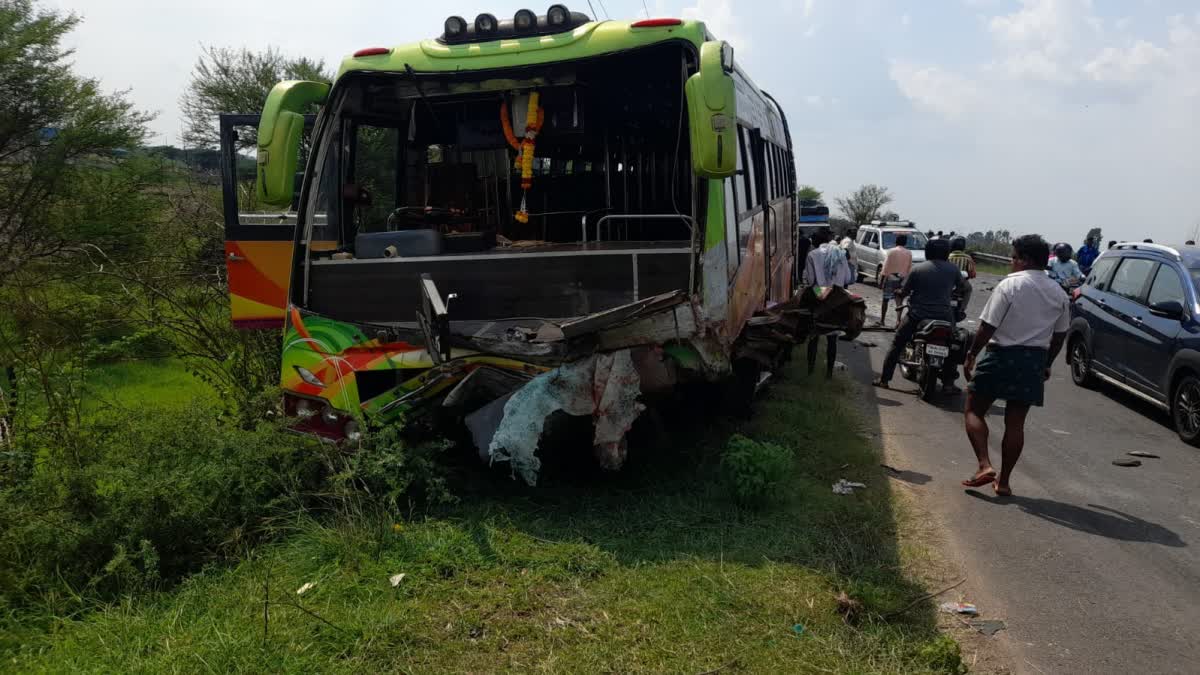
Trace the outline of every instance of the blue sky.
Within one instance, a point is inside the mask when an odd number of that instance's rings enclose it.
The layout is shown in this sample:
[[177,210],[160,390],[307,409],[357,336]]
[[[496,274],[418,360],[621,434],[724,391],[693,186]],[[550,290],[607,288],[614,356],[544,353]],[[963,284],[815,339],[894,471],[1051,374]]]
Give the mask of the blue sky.
[[[1198,0],[742,0],[591,0],[598,13],[616,18],[651,15],[695,17],[707,21],[715,34],[734,43],[737,57],[759,86],[777,96],[790,117],[801,181],[821,188],[830,199],[869,181],[891,187],[897,212],[933,229],[968,231],[998,228],[1076,242],[1089,227],[1100,226],[1110,238],[1182,241],[1200,227],[1200,210],[1193,196],[1200,184],[1200,7]],[[447,13],[509,15],[524,3],[421,3],[393,0],[47,0],[50,5],[79,12],[86,21],[71,39],[79,69],[114,89],[127,89],[140,107],[160,113],[153,127],[161,142],[176,142],[180,127],[177,103],[202,45],[278,47],[289,53],[324,58],[331,68],[346,53],[365,46],[399,44],[436,35]],[[589,12],[585,0],[568,5]]]

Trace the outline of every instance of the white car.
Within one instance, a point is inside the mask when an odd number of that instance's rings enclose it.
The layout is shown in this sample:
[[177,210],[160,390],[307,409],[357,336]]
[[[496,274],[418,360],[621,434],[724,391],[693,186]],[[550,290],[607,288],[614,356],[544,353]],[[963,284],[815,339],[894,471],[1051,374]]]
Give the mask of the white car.
[[897,236],[903,234],[908,236],[906,246],[912,253],[914,264],[925,261],[924,249],[928,240],[926,235],[908,223],[880,223],[876,221],[869,225],[864,225],[859,227],[855,243],[859,282],[868,278],[880,283],[879,274],[887,250],[895,246]]

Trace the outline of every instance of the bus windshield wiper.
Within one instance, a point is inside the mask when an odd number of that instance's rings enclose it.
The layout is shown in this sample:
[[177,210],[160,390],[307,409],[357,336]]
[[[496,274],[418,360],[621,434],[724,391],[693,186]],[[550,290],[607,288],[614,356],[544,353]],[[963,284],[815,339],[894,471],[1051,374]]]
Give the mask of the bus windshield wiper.
[[421,86],[415,70],[412,68],[411,64],[406,63],[404,66],[405,72],[411,80],[419,97],[426,107],[435,125],[441,128],[440,122],[429,100],[425,95]]

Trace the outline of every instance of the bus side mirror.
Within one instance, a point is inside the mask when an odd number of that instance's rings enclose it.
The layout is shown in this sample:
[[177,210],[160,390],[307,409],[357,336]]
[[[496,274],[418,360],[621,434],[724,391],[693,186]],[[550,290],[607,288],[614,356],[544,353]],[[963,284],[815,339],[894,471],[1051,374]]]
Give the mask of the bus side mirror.
[[291,206],[295,189],[295,176],[298,164],[300,147],[305,121],[304,114],[311,105],[324,102],[330,89],[329,83],[305,81],[285,81],[274,86],[267,98],[260,120],[257,139],[257,197],[260,204],[287,209]]
[[735,172],[737,151],[735,89],[733,77],[733,49],[725,42],[709,41],[701,46],[699,71],[688,79],[685,86],[688,109],[693,170],[698,176],[708,179],[721,179],[733,176]]

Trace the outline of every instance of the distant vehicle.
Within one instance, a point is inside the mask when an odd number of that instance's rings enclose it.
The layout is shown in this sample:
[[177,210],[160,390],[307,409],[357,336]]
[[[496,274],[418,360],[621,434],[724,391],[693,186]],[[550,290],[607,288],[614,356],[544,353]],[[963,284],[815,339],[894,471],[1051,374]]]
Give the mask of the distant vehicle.
[[797,233],[799,237],[810,237],[818,231],[829,230],[830,226],[829,220],[829,208],[819,200],[799,200],[800,214],[798,218]]
[[1196,289],[1200,279],[1200,250],[1143,243],[1129,243],[1116,245],[1097,259],[1082,286],[1073,291],[1072,318],[1066,353],[1074,383],[1087,388],[1102,380],[1170,412],[1180,439],[1200,446],[1200,294]]
[[859,226],[856,244],[858,267],[858,281],[862,282],[866,278],[872,278],[876,283],[880,283],[879,274],[887,250],[895,246],[897,234],[905,234],[909,237],[905,247],[912,251],[914,264],[925,261],[924,251],[928,238],[910,221],[887,222],[876,220],[870,224]]

